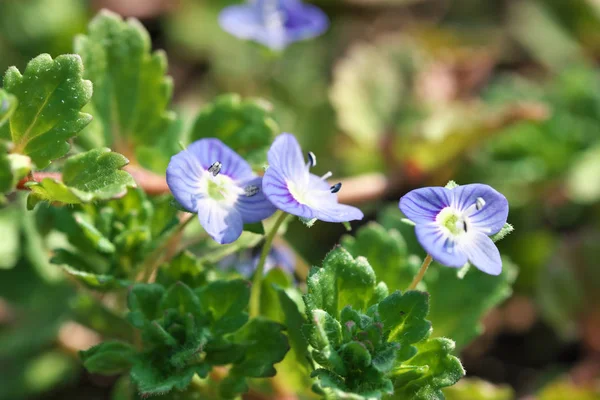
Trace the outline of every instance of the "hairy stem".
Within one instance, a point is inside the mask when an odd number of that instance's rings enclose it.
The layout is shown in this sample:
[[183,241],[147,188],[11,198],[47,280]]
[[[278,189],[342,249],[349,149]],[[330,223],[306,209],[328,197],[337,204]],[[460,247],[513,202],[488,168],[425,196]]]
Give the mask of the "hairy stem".
[[265,242],[263,246],[258,264],[254,274],[253,282],[251,291],[249,309],[250,307],[250,317],[257,317],[260,313],[260,301],[262,280],[264,273],[264,266],[268,255],[271,249],[273,241],[281,225],[288,215],[282,211],[276,211],[277,218],[270,232],[266,235]]
[[433,260],[432,259],[431,255],[427,254],[427,255],[422,264],[418,273],[415,277],[410,285],[407,290],[414,290],[422,279],[429,266]]

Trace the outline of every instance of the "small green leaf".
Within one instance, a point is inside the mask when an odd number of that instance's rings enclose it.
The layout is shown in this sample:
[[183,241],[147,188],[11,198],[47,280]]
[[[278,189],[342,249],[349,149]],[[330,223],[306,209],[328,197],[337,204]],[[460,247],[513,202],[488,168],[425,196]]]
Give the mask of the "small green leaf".
[[270,377],[276,374],[274,364],[282,361],[289,348],[287,338],[282,332],[285,326],[259,317],[250,320],[243,328],[233,334],[231,340],[237,343],[242,344],[245,348],[245,356],[241,362],[234,364],[230,370],[230,374],[255,378],[264,377]]
[[123,372],[129,369],[133,363],[136,353],[135,349],[127,343],[114,341],[108,341],[102,343],[87,350],[79,353],[82,359],[84,367],[90,372],[105,375],[115,375]]
[[315,268],[311,271],[307,282],[309,294],[304,297],[307,305],[307,312],[316,309],[322,309],[338,320],[342,308],[349,305],[358,310],[364,310],[372,298],[376,285],[376,278],[373,270],[365,258],[361,257],[354,259],[345,249],[338,247],[330,252],[324,260],[322,268]]
[[146,323],[158,317],[160,302],[165,292],[164,286],[157,284],[136,284],[131,288],[127,299],[128,307],[130,311],[127,318],[136,328],[143,328],[146,324]]
[[250,283],[243,280],[232,280],[230,281],[214,281],[196,291],[200,300],[200,308],[203,314],[211,315],[211,330],[214,334],[219,335],[236,331],[245,324],[248,319],[248,315],[245,311],[248,305],[250,294]]
[[29,62],[23,75],[14,67],[10,67],[4,77],[4,89],[19,99],[18,107],[10,117],[10,128],[11,138],[15,146],[13,152],[29,156],[38,168],[44,168],[53,160],[65,155],[70,147],[67,141],[74,136],[91,121],[91,116],[78,111],[90,100],[92,93],[92,83],[82,79],[83,65],[78,55],[62,55],[53,60],[48,54],[42,54]]
[[167,264],[158,270],[157,280],[156,281],[166,286],[170,286],[178,281],[186,282],[192,289],[199,287],[206,283],[207,276],[207,272],[197,258],[190,251],[184,251],[177,256]]
[[415,343],[425,338],[428,334],[431,328],[431,323],[425,319],[428,313],[428,302],[429,296],[427,293],[416,291],[408,291],[402,294],[397,290],[381,302],[378,306],[378,311],[385,330],[389,333],[388,340],[400,343],[403,350],[401,354],[406,354],[406,348]]
[[[95,117],[102,121],[106,142],[117,151],[132,158],[138,153],[143,153],[153,149],[160,149],[151,157],[137,157],[142,160],[162,158],[168,161],[168,157],[177,152],[178,137],[167,134],[175,121],[174,113],[166,110],[172,95],[172,79],[165,75],[167,68],[167,61],[164,51],[151,52],[151,41],[148,33],[140,22],[134,18],[124,21],[119,15],[103,9],[89,24],[88,35],[77,36],[75,40],[75,51],[81,55],[85,68],[85,76],[94,82],[94,94],[92,101],[95,111]],[[152,168],[152,165],[144,164],[145,167]]]
[[193,366],[179,370],[172,370],[167,373],[161,369],[162,365],[155,365],[155,361],[149,356],[139,357],[131,369],[131,380],[136,386],[142,397],[148,397],[154,395],[163,395],[174,389],[183,390],[189,385],[198,368],[202,370],[201,366],[195,367]]
[[40,182],[30,182],[26,184],[31,191],[27,206],[31,208],[41,201],[46,201],[54,203],[76,204],[89,202],[95,200],[105,200],[125,195],[128,187],[135,187],[136,184],[130,174],[120,169],[129,163],[125,157],[106,148],[92,150],[70,157],[65,163],[63,170],[63,183],[47,177]]
[[398,398],[421,400],[445,399],[440,389],[453,385],[466,374],[458,358],[451,355],[454,349],[454,341],[444,338],[433,338],[416,344],[417,354],[402,365],[394,374],[394,395]]
[[196,314],[200,308],[200,302],[194,291],[182,282],[177,282],[168,289],[161,300],[159,308],[159,313],[169,309],[174,309],[181,315],[189,313]]
[[419,260],[409,257],[407,246],[404,239],[396,229],[386,229],[374,222],[371,222],[359,229],[354,237],[347,235],[344,236],[341,241],[342,246],[354,257],[362,256],[366,257],[374,271],[378,279],[386,283],[392,290],[401,289],[408,287],[419,268],[420,264]]
[[207,137],[218,138],[247,160],[255,169],[259,169],[266,161],[266,153],[279,129],[276,123],[262,102],[254,100],[242,100],[240,96],[233,94],[220,96],[202,109],[196,119],[192,128],[190,139],[192,141]]

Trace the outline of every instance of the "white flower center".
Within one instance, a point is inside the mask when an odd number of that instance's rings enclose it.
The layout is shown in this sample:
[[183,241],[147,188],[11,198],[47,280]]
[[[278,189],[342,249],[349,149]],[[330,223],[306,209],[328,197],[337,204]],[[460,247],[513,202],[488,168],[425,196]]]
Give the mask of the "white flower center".
[[239,196],[244,193],[244,189],[237,185],[235,181],[226,175],[220,174],[214,176],[212,172],[204,171],[200,180],[201,186],[200,192],[204,195],[220,203],[222,203],[228,206],[233,206],[236,202]]
[[462,235],[468,232],[471,227],[470,216],[484,207],[486,203],[483,198],[479,197],[474,204],[461,211],[451,206],[446,207],[440,211],[440,212],[436,217],[436,223],[443,229],[445,233],[455,238],[458,238]]

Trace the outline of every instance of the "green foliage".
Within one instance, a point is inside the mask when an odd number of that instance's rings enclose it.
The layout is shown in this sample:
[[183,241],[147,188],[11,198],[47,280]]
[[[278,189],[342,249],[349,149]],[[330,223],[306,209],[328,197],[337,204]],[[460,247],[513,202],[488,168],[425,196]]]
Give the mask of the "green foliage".
[[131,288],[128,298],[128,319],[133,326],[141,331],[142,350],[136,351],[128,345],[116,342],[105,342],[81,353],[85,366],[92,372],[108,374],[131,368],[131,379],[142,396],[164,394],[174,389],[183,390],[189,385],[195,374],[204,379],[214,366],[231,365],[228,376],[222,381],[221,392],[224,397],[234,397],[247,389],[245,381],[248,377],[256,378],[272,376],[276,373],[273,365],[283,359],[288,349],[287,337],[282,332],[283,325],[261,318],[249,320],[245,311],[249,297],[249,286],[244,280],[214,281],[194,291],[180,281],[167,288],[159,284],[136,284]]
[[40,182],[30,182],[26,184],[31,191],[28,200],[28,208],[32,209],[37,204],[42,201],[53,203],[76,204],[90,202],[96,200],[106,200],[122,196],[127,192],[127,187],[135,187],[136,183],[129,173],[121,170],[129,161],[120,154],[111,152],[109,148],[101,148],[92,150],[68,158],[63,167],[62,182],[51,178],[45,178]]
[[82,79],[83,65],[78,55],[62,55],[53,60],[48,54],[42,54],[29,62],[23,75],[16,67],[9,68],[4,77],[4,89],[18,99],[17,107],[10,117],[10,138],[14,144],[13,152],[29,156],[38,168],[44,168],[53,160],[63,156],[69,151],[70,145],[66,142],[73,137],[90,122],[92,116],[80,112],[81,108],[89,101],[92,94],[92,83]]
[[266,161],[266,154],[276,134],[280,133],[278,126],[273,119],[269,110],[270,106],[263,101],[251,100],[242,100],[239,95],[229,94],[218,97],[211,103],[203,108],[199,113],[193,125],[190,138],[191,142],[203,138],[210,137],[219,139],[247,160],[256,169],[262,168]]
[[135,278],[144,262],[160,262],[160,260],[146,260],[152,250],[163,243],[177,224],[176,210],[170,207],[168,195],[149,199],[143,191],[136,189],[130,189],[125,196],[102,203],[78,205],[76,209],[46,209],[48,223],[55,223],[54,227],[66,235],[69,245],[55,250],[53,262],[62,266],[65,271],[87,286],[97,290],[110,290],[126,286]]
[[354,257],[362,256],[367,258],[377,277],[394,290],[408,287],[420,267],[420,257],[410,256],[405,240],[396,228],[387,230],[376,222],[371,222],[357,230],[355,236],[345,235],[341,241],[343,247]]
[[89,24],[88,35],[77,36],[75,42],[75,51],[81,55],[85,68],[85,76],[94,82],[94,93],[92,100],[94,115],[102,126],[106,142],[117,151],[132,159],[138,159],[142,165],[151,168],[156,166],[156,160],[150,160],[153,156],[161,160],[160,166],[165,167],[169,157],[177,151],[178,135],[167,134],[174,125],[175,115],[167,109],[172,93],[172,80],[165,76],[167,65],[165,53],[161,51],[151,52],[151,45],[148,33],[139,21],[132,19],[124,21],[116,14],[103,9]]
[[304,297],[309,324],[304,325],[303,332],[312,349],[311,358],[320,366],[311,374],[317,381],[312,389],[328,398],[369,399],[381,398],[385,395],[393,395],[397,398],[428,399],[444,399],[440,389],[455,383],[465,374],[458,359],[450,354],[455,346],[451,340],[442,338],[430,339],[431,323],[425,319],[429,311],[428,294],[411,290],[404,293],[397,291],[388,295],[385,285],[377,285],[375,275],[369,263],[362,256],[355,260],[344,248],[337,248],[327,255],[320,269],[313,269],[308,279],[308,292]]

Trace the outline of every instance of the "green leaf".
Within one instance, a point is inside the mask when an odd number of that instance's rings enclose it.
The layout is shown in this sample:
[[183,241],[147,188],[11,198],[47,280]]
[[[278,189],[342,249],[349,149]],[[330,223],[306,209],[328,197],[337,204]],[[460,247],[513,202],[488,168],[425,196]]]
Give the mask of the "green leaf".
[[65,163],[63,170],[63,183],[47,177],[40,182],[30,182],[26,184],[31,191],[28,200],[28,207],[31,208],[41,201],[56,202],[68,204],[86,203],[95,200],[106,200],[125,195],[128,187],[135,187],[136,183],[130,174],[120,169],[128,164],[128,160],[120,154],[112,152],[107,147],[93,150],[70,157]]
[[164,51],[151,52],[151,41],[148,33],[140,22],[134,18],[124,21],[117,14],[103,10],[90,22],[87,36],[81,35],[75,38],[75,51],[81,55],[85,68],[85,76],[94,82],[94,94],[92,102],[96,112],[95,116],[101,120],[107,142],[117,151],[133,159],[136,154],[155,149],[163,150],[155,153],[155,157],[161,157],[166,160],[177,151],[178,138],[168,133],[175,120],[174,114],[167,109],[172,93],[172,79],[165,75],[167,68],[167,61]]
[[157,284],[136,284],[131,288],[127,299],[128,307],[130,311],[127,318],[135,327],[142,328],[150,321],[158,317],[159,309],[159,305],[165,291],[164,286]]
[[154,395],[162,395],[174,389],[183,390],[189,385],[197,369],[202,367],[190,367],[179,370],[171,370],[167,373],[161,369],[159,365],[154,365],[150,356],[145,356],[138,359],[132,368],[130,377],[133,383],[135,383],[139,392],[142,397],[148,397]]
[[231,340],[236,343],[242,344],[245,349],[245,357],[239,362],[233,365],[229,374],[257,378],[262,377],[270,377],[276,374],[274,364],[282,361],[289,348],[287,337],[282,332],[285,326],[259,317],[252,319],[241,329],[232,335]]
[[[428,318],[434,326],[433,335],[453,338],[456,343],[457,349],[461,349],[480,334],[483,328],[481,322],[486,313],[505,299],[512,293],[512,286],[517,274],[517,270],[514,264],[507,259],[503,257],[503,270],[499,276],[491,276],[472,267],[461,280],[457,275],[457,270],[436,264],[431,266],[424,278],[428,291],[432,294],[429,305],[430,309]],[[461,310],[460,314],[455,310]]]
[[166,286],[170,286],[179,280],[185,282],[193,289],[199,287],[204,284],[206,284],[207,272],[197,258],[190,251],[184,251],[177,256],[167,264],[158,270],[157,279],[156,281]]
[[401,365],[394,373],[394,396],[400,399],[429,400],[437,399],[441,400],[445,399],[440,388],[451,386],[464,376],[465,372],[458,358],[451,355],[454,349],[454,341],[444,338],[432,338],[418,343],[416,355]]
[[0,194],[12,192],[15,188],[18,182],[26,176],[31,170],[31,160],[29,157],[18,154],[7,154],[4,149],[1,149],[2,145],[0,143]]
[[425,319],[428,313],[428,302],[429,296],[427,293],[416,291],[408,291],[402,294],[398,290],[378,304],[378,311],[385,330],[389,332],[388,340],[398,342],[402,345],[400,354],[405,356],[411,352],[409,349],[411,345],[425,338],[428,334],[431,328],[431,323]]
[[338,247],[326,255],[322,268],[312,268],[307,282],[308,288],[308,293],[305,297],[307,312],[316,309],[322,309],[338,320],[342,308],[349,305],[358,310],[364,310],[372,298],[376,284],[376,279],[373,270],[365,258],[359,257],[355,260],[346,249]]
[[10,67],[4,77],[4,89],[19,99],[18,107],[10,117],[10,134],[15,147],[12,152],[29,156],[38,168],[44,168],[53,160],[65,155],[70,147],[67,141],[74,136],[91,121],[91,116],[78,111],[90,100],[92,93],[92,83],[82,79],[83,67],[80,56],[74,55],[62,55],[53,60],[48,54],[42,54],[29,62],[23,75],[14,67]]
[[279,133],[279,129],[263,101],[251,100],[242,100],[239,95],[230,94],[220,96],[202,109],[196,119],[192,128],[190,139],[192,141],[208,137],[219,139],[243,157],[256,169],[262,168],[266,161],[266,154],[275,136]]
[[378,280],[382,280],[392,290],[407,288],[418,271],[421,261],[414,257],[409,257],[407,246],[404,239],[396,229],[386,229],[374,222],[371,222],[357,230],[355,237],[347,235],[341,238],[341,245],[354,257],[363,256],[367,258],[376,275]]
[[124,372],[130,368],[135,358],[136,352],[134,348],[129,344],[123,342],[113,341],[108,341],[102,343],[87,350],[79,353],[82,359],[84,367],[90,372],[105,375],[115,375]]
[[203,314],[210,315],[211,319],[211,331],[216,335],[221,335],[227,333],[234,332],[245,324],[248,319],[248,315],[245,311],[248,305],[250,294],[250,283],[243,280],[232,280],[230,281],[214,281],[196,291],[200,300],[200,308]]
[[182,282],[177,282],[168,289],[164,295],[160,303],[159,310],[161,313],[169,309],[177,310],[180,315],[184,315],[188,313],[196,314],[200,308],[200,302],[194,291]]

